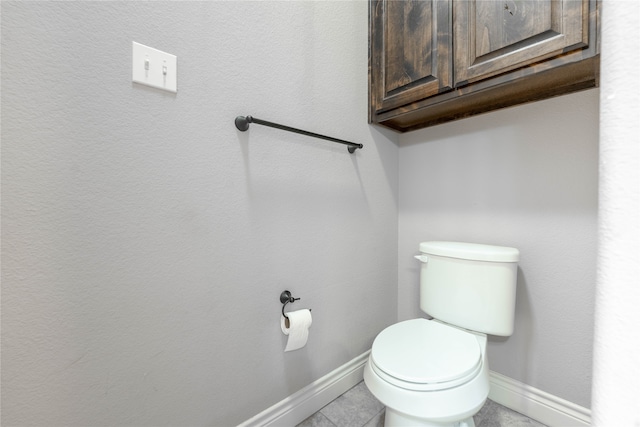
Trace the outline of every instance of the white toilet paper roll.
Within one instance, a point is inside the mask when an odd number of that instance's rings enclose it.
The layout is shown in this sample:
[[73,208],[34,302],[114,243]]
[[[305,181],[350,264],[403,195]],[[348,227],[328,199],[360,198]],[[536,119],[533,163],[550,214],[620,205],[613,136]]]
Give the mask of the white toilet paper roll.
[[300,309],[302,310],[292,311],[286,313],[289,320],[289,327],[287,328],[285,324],[285,320],[284,316],[281,316],[281,328],[283,333],[289,336],[285,350],[285,352],[296,350],[305,346],[307,342],[310,327],[312,323],[311,311],[308,309]]

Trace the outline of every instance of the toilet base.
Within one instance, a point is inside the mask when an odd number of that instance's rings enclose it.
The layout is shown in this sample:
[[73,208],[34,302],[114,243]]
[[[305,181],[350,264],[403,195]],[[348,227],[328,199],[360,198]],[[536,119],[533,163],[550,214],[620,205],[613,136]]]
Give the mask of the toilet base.
[[472,417],[459,421],[451,423],[439,423],[422,419],[421,419],[404,414],[387,407],[385,410],[385,420],[384,427],[400,427],[398,426],[406,427],[476,427]]

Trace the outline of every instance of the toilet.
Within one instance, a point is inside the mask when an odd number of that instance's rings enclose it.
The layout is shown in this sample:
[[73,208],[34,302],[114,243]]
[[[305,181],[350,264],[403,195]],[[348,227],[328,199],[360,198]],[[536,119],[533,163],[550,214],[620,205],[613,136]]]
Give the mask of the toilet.
[[415,257],[421,262],[420,281],[420,308],[433,319],[418,318],[397,323],[386,328],[375,339],[364,372],[364,381],[371,392],[386,408],[385,427],[403,426],[474,427],[473,417],[483,406],[489,393],[489,369],[486,352],[487,335],[510,336],[513,332],[517,274],[519,252],[516,248],[469,243],[434,241],[420,243],[420,254]]

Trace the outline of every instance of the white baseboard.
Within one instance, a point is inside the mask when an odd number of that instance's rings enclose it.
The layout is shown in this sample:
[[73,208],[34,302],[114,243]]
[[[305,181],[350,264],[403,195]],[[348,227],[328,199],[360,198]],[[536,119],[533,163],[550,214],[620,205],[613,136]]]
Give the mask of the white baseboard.
[[490,389],[489,398],[495,402],[551,427],[571,427],[575,426],[584,427],[589,426],[591,421],[591,414],[590,410],[505,376],[496,372],[490,371]]
[[364,366],[371,351],[367,351],[295,393],[239,425],[239,427],[267,426],[274,427],[287,427],[294,426],[301,422],[363,380]]
[[[253,427],[264,426],[275,427],[294,426],[307,418],[363,380],[364,366],[371,351],[367,351],[302,389],[242,423],[237,427]],[[590,427],[591,415],[590,410],[490,370],[490,388],[489,399],[551,427]]]

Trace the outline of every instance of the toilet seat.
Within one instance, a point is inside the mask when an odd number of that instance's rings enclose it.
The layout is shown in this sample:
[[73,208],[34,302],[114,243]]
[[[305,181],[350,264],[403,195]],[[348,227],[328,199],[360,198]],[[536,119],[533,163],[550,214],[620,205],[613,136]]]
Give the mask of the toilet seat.
[[466,383],[475,377],[482,368],[481,348],[475,335],[441,323],[424,319],[414,319],[392,325],[381,332],[374,341],[371,352],[371,368],[384,380],[398,387],[419,391],[429,391],[446,389]]

